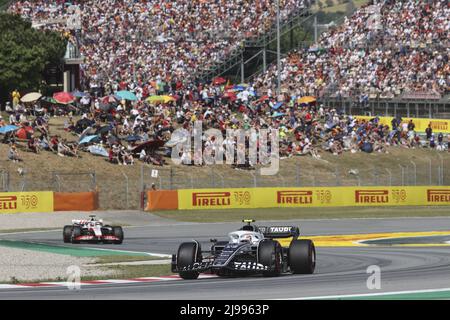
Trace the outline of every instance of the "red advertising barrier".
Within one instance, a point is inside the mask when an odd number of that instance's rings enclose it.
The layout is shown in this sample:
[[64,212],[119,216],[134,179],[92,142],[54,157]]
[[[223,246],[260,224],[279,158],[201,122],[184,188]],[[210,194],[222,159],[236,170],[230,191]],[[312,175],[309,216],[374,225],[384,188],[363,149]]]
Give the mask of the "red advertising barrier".
[[88,192],[68,193],[54,192],[53,202],[54,204],[54,211],[94,211],[99,209],[99,196],[98,192]]
[[147,191],[147,205],[145,210],[149,211],[160,210],[178,210],[178,190],[163,190],[161,191]]

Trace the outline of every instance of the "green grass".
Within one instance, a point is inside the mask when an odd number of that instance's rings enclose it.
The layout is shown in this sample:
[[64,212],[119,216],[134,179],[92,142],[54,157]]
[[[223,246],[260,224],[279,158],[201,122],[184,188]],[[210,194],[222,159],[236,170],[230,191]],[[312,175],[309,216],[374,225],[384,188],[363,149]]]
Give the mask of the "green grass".
[[[153,265],[131,266],[123,266],[101,267],[104,270],[109,270],[115,273],[107,276],[81,276],[81,281],[105,280],[106,279],[127,279],[147,277],[155,277],[171,275],[172,274],[169,263],[164,265]],[[63,282],[67,281],[67,279],[60,277],[48,279],[23,280],[13,277],[12,277],[10,281],[4,282],[2,283],[9,284],[31,283],[48,282]]]
[[[108,267],[108,269],[113,271],[116,273],[113,275],[108,277],[108,279],[128,279],[144,277],[154,277],[172,275],[170,264],[164,264],[162,265],[150,265],[128,266],[118,266]],[[102,277],[88,277],[82,279],[84,280],[91,280],[106,279],[103,275]]]
[[444,216],[450,216],[450,209],[447,207],[364,207],[360,208],[352,207],[342,207],[338,208],[271,208],[228,210],[189,210],[175,211],[153,212],[163,218],[169,218],[181,221],[196,222],[239,222],[245,218],[252,218],[256,220],[281,220],[304,219],[321,219],[344,218],[378,218],[401,217],[421,217]]
[[102,264],[113,263],[128,262],[145,261],[156,260],[160,260],[164,258],[149,256],[140,256],[120,255],[110,255],[108,256],[101,256],[97,258],[95,264]]
[[55,231],[60,229],[52,228],[25,228],[23,229],[9,229],[1,230],[0,228],[0,234],[17,233],[26,232],[30,232],[49,231]]
[[119,249],[101,249],[89,247],[82,247],[67,245],[51,245],[43,243],[31,242],[15,240],[0,240],[0,245],[5,247],[36,251],[57,254],[68,255],[78,257],[91,257],[110,256],[114,255],[121,256],[127,255],[132,256],[143,256],[147,257],[146,253],[138,252],[126,252]]

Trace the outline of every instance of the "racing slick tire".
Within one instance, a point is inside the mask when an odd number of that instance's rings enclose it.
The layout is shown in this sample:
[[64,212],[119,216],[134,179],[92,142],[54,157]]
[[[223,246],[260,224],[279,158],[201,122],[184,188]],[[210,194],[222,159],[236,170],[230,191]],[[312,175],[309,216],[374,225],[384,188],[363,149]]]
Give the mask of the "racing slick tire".
[[314,243],[310,240],[303,239],[305,240],[293,240],[290,245],[288,255],[289,263],[292,274],[310,274],[314,273],[316,262],[316,255]]
[[77,237],[81,236],[82,230],[81,232],[81,227],[77,226],[73,226],[71,236],[71,242],[75,244],[80,243],[80,241],[73,240]]
[[278,241],[270,240],[264,240],[259,243],[258,250],[258,263],[262,264],[262,265],[270,267],[271,271],[264,271],[262,276],[268,277],[272,277],[279,276],[282,271],[282,249],[280,244]]
[[[187,242],[181,244],[178,250],[177,259],[177,270],[181,270],[185,267],[194,265],[196,262],[200,262],[202,260],[201,253],[201,248],[199,243],[195,242]],[[196,271],[180,271],[179,274],[181,278],[188,280],[197,279],[200,273]]]
[[64,243],[69,243],[71,242],[72,230],[73,226],[69,225],[65,226],[64,225],[63,234],[63,239]]
[[112,228],[113,235],[120,239],[118,240],[113,241],[114,244],[122,244],[124,237],[124,235],[122,227],[118,226]]

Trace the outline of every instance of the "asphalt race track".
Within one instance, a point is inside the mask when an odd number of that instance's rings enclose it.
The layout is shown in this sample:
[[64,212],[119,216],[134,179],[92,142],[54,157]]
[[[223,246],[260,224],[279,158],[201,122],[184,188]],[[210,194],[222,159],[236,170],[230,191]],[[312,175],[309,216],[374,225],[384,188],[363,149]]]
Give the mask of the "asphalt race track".
[[[286,275],[275,278],[252,277],[242,278],[216,278],[186,281],[185,280],[148,283],[103,285],[99,286],[86,286],[79,290],[69,290],[65,287],[55,288],[8,289],[0,290],[0,299],[160,299],[164,300],[177,299],[289,299],[335,295],[364,294],[401,291],[450,288],[450,246],[410,247],[392,247],[384,245],[372,247],[317,247],[317,271],[312,275]],[[125,228],[125,239],[123,245],[77,245],[125,250],[169,254],[174,253],[181,242],[193,239],[199,239],[205,249],[211,238],[226,239],[226,234],[240,227],[243,223],[217,223],[199,224],[174,222],[167,219],[148,226]],[[299,225],[304,236],[414,231],[450,231],[450,218],[400,218],[398,219],[372,219],[310,220],[282,222],[259,222],[258,225]],[[3,235],[1,239],[17,239],[42,243],[62,245],[62,231]],[[366,285],[368,277],[367,268],[372,265],[381,267],[381,290],[369,290]]]

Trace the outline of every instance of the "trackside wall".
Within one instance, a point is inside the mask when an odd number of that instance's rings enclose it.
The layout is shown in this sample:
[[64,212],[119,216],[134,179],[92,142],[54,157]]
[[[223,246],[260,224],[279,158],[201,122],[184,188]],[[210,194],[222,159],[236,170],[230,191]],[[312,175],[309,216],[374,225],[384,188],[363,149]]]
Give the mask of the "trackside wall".
[[[392,187],[381,186],[377,187],[322,187],[300,188],[259,188],[215,189],[185,189],[171,192],[167,197],[148,193],[148,201],[146,210],[160,210],[175,209],[174,193],[178,194],[177,209],[184,210],[229,209],[261,208],[310,207],[387,206],[443,206],[450,205],[450,187],[436,186]],[[171,199],[169,206],[167,199]]]
[[[414,118],[402,117],[403,122],[409,122],[411,119],[415,125],[415,131],[424,133],[429,124],[434,132],[450,133],[450,119],[440,119],[418,118]],[[391,128],[391,124],[393,117],[379,117],[379,123],[385,125],[389,126]],[[376,117],[366,116],[356,116],[354,118],[368,121]]]
[[63,193],[53,192],[14,192],[0,193],[0,214],[8,214],[30,212],[42,212],[65,211],[93,211],[99,209],[99,196],[98,192]]

